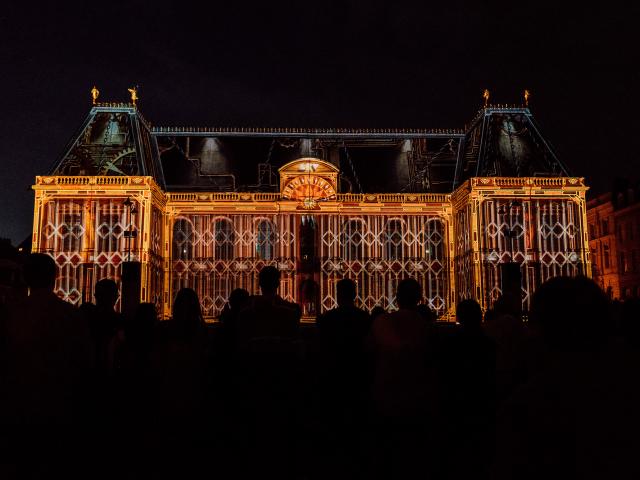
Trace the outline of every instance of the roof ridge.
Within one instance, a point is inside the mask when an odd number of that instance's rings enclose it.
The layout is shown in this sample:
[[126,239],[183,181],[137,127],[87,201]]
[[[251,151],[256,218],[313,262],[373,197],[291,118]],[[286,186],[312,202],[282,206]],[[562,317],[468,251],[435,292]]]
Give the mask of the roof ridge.
[[457,128],[433,128],[429,129],[423,128],[326,128],[274,127],[205,127],[183,126],[153,126],[151,129],[152,133],[169,133],[176,132],[183,133],[190,132],[205,133],[209,132],[230,133],[275,133],[308,134],[415,134],[463,134],[465,129]]

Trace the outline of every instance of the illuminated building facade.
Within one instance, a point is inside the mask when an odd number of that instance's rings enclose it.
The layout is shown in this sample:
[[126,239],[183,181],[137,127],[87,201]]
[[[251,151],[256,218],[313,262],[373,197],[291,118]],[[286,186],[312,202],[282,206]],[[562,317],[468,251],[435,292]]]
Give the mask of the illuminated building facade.
[[640,297],[640,185],[632,186],[626,185],[587,201],[587,214],[590,248],[592,260],[593,278],[611,298],[623,300],[633,297]]
[[425,300],[443,318],[450,318],[458,299],[475,298],[487,309],[503,289],[502,264],[518,265],[520,290],[525,310],[537,285],[553,275],[591,274],[586,227],[585,186],[583,179],[570,176],[547,142],[527,107],[485,106],[467,127],[459,130],[235,129],[151,127],[134,104],[94,104],[86,120],[48,176],[36,177],[33,239],[33,252],[50,252],[60,269],[55,290],[65,299],[76,304],[90,300],[95,282],[104,277],[120,279],[123,263],[129,259],[142,265],[140,299],[156,303],[164,318],[170,314],[173,297],[180,287],[192,287],[199,295],[206,318],[216,318],[233,289],[241,287],[257,293],[257,272],[265,265],[276,265],[282,273],[281,295],[302,305],[308,319],[335,306],[335,283],[342,278],[352,278],[358,283],[358,303],[365,308],[394,308],[397,280],[410,276],[419,279]]

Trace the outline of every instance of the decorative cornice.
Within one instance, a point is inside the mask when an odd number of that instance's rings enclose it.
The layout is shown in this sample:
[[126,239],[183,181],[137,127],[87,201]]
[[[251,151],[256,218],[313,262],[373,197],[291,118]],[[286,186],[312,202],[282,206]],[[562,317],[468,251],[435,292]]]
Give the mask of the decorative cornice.
[[233,128],[225,127],[170,127],[158,126],[151,129],[153,135],[175,135],[179,136],[196,135],[225,136],[265,136],[302,137],[309,136],[330,138],[334,137],[339,138],[357,137],[368,138],[374,137],[387,138],[410,138],[414,137],[418,138],[427,137],[435,138],[439,137],[444,138],[464,137],[464,131],[460,129],[402,129],[398,128],[392,129],[371,128],[367,129],[327,128],[282,128],[248,127]]

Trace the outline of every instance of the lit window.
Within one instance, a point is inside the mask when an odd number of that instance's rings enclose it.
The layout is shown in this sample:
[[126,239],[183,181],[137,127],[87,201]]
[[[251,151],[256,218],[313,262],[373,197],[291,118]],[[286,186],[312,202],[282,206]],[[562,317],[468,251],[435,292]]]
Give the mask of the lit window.
[[444,257],[444,229],[441,220],[437,219],[434,219],[427,222],[425,229],[424,256],[427,260],[433,260],[431,261],[442,260]]
[[186,219],[177,219],[174,223],[172,245],[173,260],[191,260],[193,253],[192,243],[193,239],[193,225]]
[[255,251],[256,249],[256,257],[266,260],[270,260],[274,258],[275,254],[276,236],[274,225],[271,221],[265,219],[258,222],[257,227]]
[[364,248],[362,222],[359,220],[351,220],[344,223],[341,240],[343,251],[344,259],[348,261],[361,260],[363,257],[363,252]]
[[233,225],[231,221],[227,219],[217,219],[214,224],[215,252],[215,258],[218,260],[230,260],[234,258],[234,253],[235,233]]
[[621,273],[627,273],[628,269],[628,265],[626,256],[625,256],[624,252],[620,252],[619,257],[619,268]]
[[387,222],[384,234],[385,255],[388,260],[397,260],[403,258],[403,225],[401,220],[397,219],[392,219]]

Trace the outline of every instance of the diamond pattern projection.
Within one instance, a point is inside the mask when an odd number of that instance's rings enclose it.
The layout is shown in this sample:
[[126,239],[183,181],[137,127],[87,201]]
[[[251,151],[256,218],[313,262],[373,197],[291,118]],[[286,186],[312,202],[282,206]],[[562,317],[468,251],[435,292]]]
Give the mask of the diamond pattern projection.
[[[58,270],[56,280],[55,291],[62,299],[77,305],[83,301],[93,301],[92,296],[96,282],[104,278],[119,280],[121,273],[121,265],[126,257],[127,247],[131,248],[132,260],[137,260],[138,238],[125,240],[124,231],[139,229],[137,217],[131,218],[129,211],[123,204],[125,198],[117,199],[80,201],[71,199],[59,199],[50,201],[44,206],[40,230],[41,234],[38,247],[39,251],[48,253],[55,260]],[[86,223],[93,217],[93,224]],[[131,241],[130,247],[125,241]]]
[[570,200],[541,199],[518,201],[503,199],[491,199],[483,202],[482,207],[483,274],[485,286],[485,300],[489,306],[502,294],[501,264],[515,262],[520,266],[521,276],[521,294],[524,310],[528,309],[535,285],[543,282],[552,277],[562,275],[572,276],[582,272],[581,257],[575,252],[580,252],[582,248],[579,232],[579,208]]
[[235,215],[223,217],[205,214],[191,214],[175,218],[172,228],[171,289],[174,297],[180,288],[192,288],[198,293],[204,317],[219,317],[233,289],[244,288],[252,294],[260,293],[257,282],[258,272],[266,265],[275,265],[282,271],[280,295],[290,300],[295,300],[295,238],[295,216],[255,217],[251,215]]
[[321,311],[336,307],[335,292],[335,283],[342,278],[351,278],[358,284],[357,301],[360,306],[370,311],[376,306],[387,308],[396,308],[395,297],[395,287],[401,278],[415,277],[422,286],[424,298],[433,309],[441,315],[446,311],[448,294],[448,278],[445,242],[445,223],[439,218],[427,218],[414,216],[388,217],[381,215],[368,215],[341,217],[322,215],[318,218],[320,237],[319,253],[322,260],[320,269]]
[[[473,253],[470,242],[470,230],[469,219],[470,217],[469,206],[456,213],[455,222],[455,256],[454,260],[456,284],[457,301],[474,297],[474,290],[472,266],[472,261]],[[494,225],[494,231],[497,231],[497,226]]]

